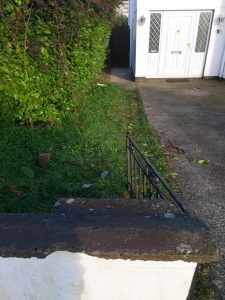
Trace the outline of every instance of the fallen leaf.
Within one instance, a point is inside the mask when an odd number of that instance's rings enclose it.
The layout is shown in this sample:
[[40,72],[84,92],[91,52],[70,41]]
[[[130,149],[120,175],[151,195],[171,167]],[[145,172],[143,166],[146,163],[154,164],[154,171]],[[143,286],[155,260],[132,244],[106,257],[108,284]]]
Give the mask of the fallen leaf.
[[170,172],[170,176],[173,178],[175,178],[179,175],[177,173],[173,172],[171,174]]
[[97,86],[103,87],[107,87],[107,85],[106,84],[98,83],[97,82]]
[[198,164],[203,165],[204,165],[209,163],[209,160],[200,160],[202,159],[198,160]]

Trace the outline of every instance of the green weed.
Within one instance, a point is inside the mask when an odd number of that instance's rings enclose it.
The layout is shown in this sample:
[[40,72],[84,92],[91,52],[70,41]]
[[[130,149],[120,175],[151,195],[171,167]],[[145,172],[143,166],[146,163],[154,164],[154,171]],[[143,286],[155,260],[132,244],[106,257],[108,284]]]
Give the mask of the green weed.
[[206,264],[200,266],[197,272],[196,284],[194,293],[193,298],[193,300],[216,300],[217,298],[215,293],[213,289],[210,281],[209,270],[209,266]]

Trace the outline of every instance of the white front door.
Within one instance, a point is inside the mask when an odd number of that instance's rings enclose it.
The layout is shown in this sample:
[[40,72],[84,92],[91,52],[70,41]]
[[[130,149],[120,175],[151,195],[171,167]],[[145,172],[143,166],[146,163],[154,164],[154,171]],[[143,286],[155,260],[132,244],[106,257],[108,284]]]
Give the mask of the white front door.
[[188,76],[189,68],[191,57],[191,45],[193,38],[194,33],[195,17],[195,13],[179,13],[166,13],[163,21],[162,28],[160,64],[159,69],[159,75],[163,77],[181,76],[185,77]]
[[179,77],[201,77],[202,75],[206,55],[212,12],[189,11],[185,12],[172,11],[168,12],[154,12],[150,14],[149,50],[148,71],[148,77],[174,78]]

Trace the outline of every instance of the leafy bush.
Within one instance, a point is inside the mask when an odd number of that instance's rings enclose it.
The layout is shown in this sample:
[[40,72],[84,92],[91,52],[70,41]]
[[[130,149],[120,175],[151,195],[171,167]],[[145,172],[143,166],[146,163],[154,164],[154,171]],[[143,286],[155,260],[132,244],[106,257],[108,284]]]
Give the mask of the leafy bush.
[[9,121],[19,121],[24,123],[47,122],[53,122],[61,118],[62,113],[74,109],[77,99],[85,95],[91,83],[104,64],[106,43],[112,21],[112,12],[119,1],[105,0],[94,1],[64,0],[54,0],[50,1],[40,0],[2,0],[0,6],[0,120]]
[[114,26],[128,26],[128,17],[125,15],[119,14],[115,17],[114,22]]

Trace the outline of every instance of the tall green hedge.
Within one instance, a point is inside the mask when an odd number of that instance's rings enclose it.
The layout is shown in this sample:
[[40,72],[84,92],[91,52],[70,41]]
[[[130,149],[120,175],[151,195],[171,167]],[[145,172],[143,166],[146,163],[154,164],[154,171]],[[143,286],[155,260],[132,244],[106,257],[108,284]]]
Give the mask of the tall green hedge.
[[0,120],[26,123],[47,122],[53,122],[59,119],[62,114],[75,108],[77,98],[85,95],[91,83],[104,65],[106,42],[110,32],[111,21],[113,14],[113,10],[120,1],[110,0],[31,0],[2,0],[0,4]]

